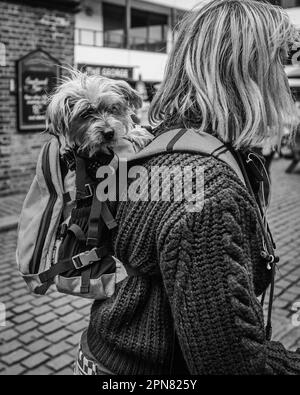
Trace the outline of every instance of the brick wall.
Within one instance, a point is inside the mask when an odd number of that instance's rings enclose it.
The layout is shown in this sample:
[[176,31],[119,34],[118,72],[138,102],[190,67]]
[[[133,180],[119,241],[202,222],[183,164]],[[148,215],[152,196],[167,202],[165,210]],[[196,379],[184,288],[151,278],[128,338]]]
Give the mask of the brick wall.
[[63,65],[73,65],[74,47],[74,14],[53,9],[49,9],[10,2],[0,1],[0,41],[6,45],[6,67],[0,67],[0,196],[26,191],[33,177],[37,157],[41,146],[46,138],[38,132],[17,132],[17,94],[10,92],[11,83],[16,82],[16,61],[31,51],[40,48],[48,52]]

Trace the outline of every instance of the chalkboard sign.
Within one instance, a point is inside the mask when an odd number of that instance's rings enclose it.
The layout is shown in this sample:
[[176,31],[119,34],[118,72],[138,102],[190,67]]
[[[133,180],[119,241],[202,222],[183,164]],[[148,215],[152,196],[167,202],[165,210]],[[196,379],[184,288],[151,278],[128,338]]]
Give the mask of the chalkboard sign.
[[51,93],[57,84],[57,80],[60,75],[59,61],[52,57],[46,52],[42,50],[37,50],[28,54],[17,62],[18,88],[18,127],[20,131],[24,131],[45,130],[45,113],[46,111],[48,94]]

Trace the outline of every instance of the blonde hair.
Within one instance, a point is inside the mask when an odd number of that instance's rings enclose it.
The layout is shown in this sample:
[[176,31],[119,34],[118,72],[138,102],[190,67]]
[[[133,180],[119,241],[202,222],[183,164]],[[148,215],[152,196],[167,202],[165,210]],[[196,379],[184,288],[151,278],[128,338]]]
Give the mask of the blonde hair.
[[180,125],[215,134],[225,142],[229,142],[236,148],[261,145],[266,137],[270,137],[274,145],[280,142],[284,126],[294,128],[296,123],[295,114],[295,106],[284,69],[283,60],[288,53],[290,45],[299,41],[298,33],[282,8],[253,0],[212,0],[188,13],[182,22],[176,42],[169,57],[164,79],[151,105],[149,118],[152,126],[170,127]]

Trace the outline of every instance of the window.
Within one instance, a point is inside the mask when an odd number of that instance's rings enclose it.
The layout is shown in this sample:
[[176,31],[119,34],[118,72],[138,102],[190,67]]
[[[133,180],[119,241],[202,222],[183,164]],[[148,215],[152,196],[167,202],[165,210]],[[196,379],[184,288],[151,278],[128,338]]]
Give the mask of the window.
[[103,3],[103,8],[104,30],[104,46],[114,48],[125,48],[126,46],[125,34],[126,24],[126,16],[125,7],[115,5],[111,4]]
[[141,10],[136,9],[132,9],[131,14],[131,28],[130,39],[131,48],[137,50],[141,50],[159,52],[166,52],[167,38],[168,17],[166,15],[153,13]]
[[285,8],[295,7],[300,6],[300,1],[298,0],[281,0],[279,5],[280,5]]
[[[131,8],[131,27],[128,42],[129,47],[134,50],[161,52],[166,52],[167,42],[168,20],[168,16],[163,14],[154,13],[147,11]],[[125,7],[107,3],[103,3],[104,35],[104,46],[114,48],[126,48],[127,43],[126,36],[126,11]]]
[[288,8],[300,6],[300,0],[267,0],[271,3],[275,5],[278,5],[284,8]]
[[293,87],[292,86],[291,91],[293,95],[294,100],[298,102],[300,101],[300,87]]

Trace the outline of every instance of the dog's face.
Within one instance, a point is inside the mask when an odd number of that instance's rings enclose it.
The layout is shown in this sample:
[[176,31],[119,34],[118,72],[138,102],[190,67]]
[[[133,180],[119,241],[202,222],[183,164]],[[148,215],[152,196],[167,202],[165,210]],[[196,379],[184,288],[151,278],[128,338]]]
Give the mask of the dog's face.
[[52,97],[47,112],[47,125],[50,132],[64,137],[68,146],[73,147],[77,147],[79,151],[91,157],[98,152],[107,152],[109,148],[113,148],[117,143],[119,139],[127,134],[132,124],[132,120],[131,116],[134,110],[142,107],[142,100],[136,91],[131,88],[125,81],[121,81],[113,80],[99,76],[91,76],[78,72],[73,72],[72,77],[65,81],[56,91]]

